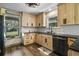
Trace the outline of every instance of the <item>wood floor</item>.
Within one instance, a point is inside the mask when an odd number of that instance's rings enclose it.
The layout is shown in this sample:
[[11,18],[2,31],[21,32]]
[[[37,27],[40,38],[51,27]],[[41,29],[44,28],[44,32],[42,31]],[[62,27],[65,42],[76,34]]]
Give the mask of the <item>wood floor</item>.
[[[41,50],[37,49],[43,47],[35,43],[34,43],[32,44],[31,44],[27,46],[17,45],[9,47],[5,49],[5,56],[48,56],[48,55],[40,51]],[[53,54],[53,56],[58,56],[54,54]],[[46,50],[46,52],[50,52],[48,51]]]
[[[37,48],[39,48],[43,47],[37,44],[34,43],[27,46],[19,45],[12,46],[5,49],[5,56],[49,56],[49,55],[53,56],[57,56],[57,55],[53,53],[51,54],[52,53],[48,54],[48,55],[43,52],[42,52]],[[74,55],[79,56],[79,53],[77,52],[72,51],[69,53],[73,53],[72,57],[73,56],[76,56]],[[48,53],[51,52],[46,50],[47,54]],[[46,51],[44,49],[41,50]]]
[[6,48],[6,49],[5,53],[6,51],[5,56],[46,56],[46,55],[40,52],[37,48],[39,48],[41,46],[36,44],[30,44],[32,45],[24,46],[18,45]]

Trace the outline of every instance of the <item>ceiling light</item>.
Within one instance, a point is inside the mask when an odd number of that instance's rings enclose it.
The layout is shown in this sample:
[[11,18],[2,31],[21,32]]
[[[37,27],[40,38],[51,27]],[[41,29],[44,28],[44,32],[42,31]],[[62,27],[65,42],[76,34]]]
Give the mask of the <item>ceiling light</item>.
[[24,3],[29,7],[36,8],[36,7],[40,6],[40,3]]

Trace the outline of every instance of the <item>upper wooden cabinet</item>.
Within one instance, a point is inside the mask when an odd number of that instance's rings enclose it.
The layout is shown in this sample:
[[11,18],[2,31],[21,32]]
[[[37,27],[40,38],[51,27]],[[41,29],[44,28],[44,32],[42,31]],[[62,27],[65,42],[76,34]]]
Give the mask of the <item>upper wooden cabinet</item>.
[[46,26],[45,21],[46,20],[45,15],[46,17],[45,13],[41,13],[37,15],[36,18],[36,23],[37,27]]
[[22,26],[27,26],[36,27],[40,27],[45,26],[45,13],[37,14],[39,15],[34,15],[26,13],[23,13],[22,16]]
[[76,16],[75,14],[76,19],[75,17],[76,21],[75,19],[76,24],[79,24],[79,3],[77,4],[76,2],[76,6],[75,8],[76,10],[75,12]]
[[58,26],[66,24],[79,24],[79,16],[78,18],[79,12],[79,4],[71,3],[62,3],[64,4],[59,4],[58,7]]
[[66,4],[59,4],[58,7],[58,25],[62,25],[63,23],[63,19],[66,18]]
[[36,16],[31,14],[26,13],[22,13],[22,26],[24,26],[35,27],[36,25]]

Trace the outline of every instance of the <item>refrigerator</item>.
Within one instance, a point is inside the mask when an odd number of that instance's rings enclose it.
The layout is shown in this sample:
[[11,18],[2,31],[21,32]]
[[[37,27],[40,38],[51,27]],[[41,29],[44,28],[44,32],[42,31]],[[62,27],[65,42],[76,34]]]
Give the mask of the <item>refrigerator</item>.
[[5,54],[4,41],[4,16],[2,15],[0,15],[0,56],[3,56]]
[[[8,38],[6,33],[7,33],[7,25],[9,25],[7,24],[7,21],[9,22],[9,19],[11,19],[11,20],[18,20],[18,31],[17,34],[19,38],[21,38],[21,27],[20,27],[21,25],[19,25],[19,23],[22,21],[20,20],[20,16],[12,15],[11,14],[0,15],[0,56],[4,56],[5,55],[5,48],[6,46],[5,46],[5,43],[8,39],[7,38]],[[15,24],[14,22],[12,21]],[[19,20],[20,20],[20,21]]]

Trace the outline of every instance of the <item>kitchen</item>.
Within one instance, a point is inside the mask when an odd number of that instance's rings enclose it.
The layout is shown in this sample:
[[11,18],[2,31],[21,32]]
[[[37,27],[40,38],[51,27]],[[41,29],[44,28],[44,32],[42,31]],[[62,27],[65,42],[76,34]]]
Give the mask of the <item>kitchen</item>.
[[79,31],[78,33],[79,27],[79,4],[77,3],[0,3],[0,25],[1,23],[0,29],[1,27],[0,36],[0,55],[3,56],[79,56]]

